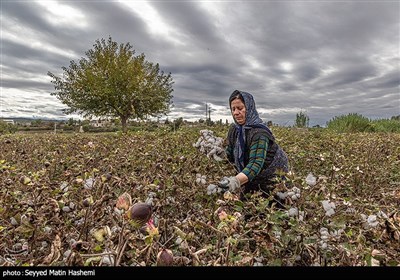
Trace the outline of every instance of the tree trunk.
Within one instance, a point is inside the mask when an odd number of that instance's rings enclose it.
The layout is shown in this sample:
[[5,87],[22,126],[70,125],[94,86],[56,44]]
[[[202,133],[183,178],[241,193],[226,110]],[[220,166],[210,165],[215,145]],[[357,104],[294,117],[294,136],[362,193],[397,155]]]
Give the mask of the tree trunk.
[[125,117],[121,117],[122,132],[125,133],[127,133],[127,118]]

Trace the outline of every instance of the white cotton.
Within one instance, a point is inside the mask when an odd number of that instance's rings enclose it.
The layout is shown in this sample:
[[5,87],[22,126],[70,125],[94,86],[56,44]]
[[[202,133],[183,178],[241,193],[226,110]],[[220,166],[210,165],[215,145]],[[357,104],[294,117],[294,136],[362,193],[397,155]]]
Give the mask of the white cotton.
[[375,222],[377,217],[375,216],[377,215],[369,215],[367,221],[369,223]]
[[287,197],[287,193],[286,192],[282,193],[284,192],[277,192],[276,194],[278,197],[279,198],[282,200],[283,200]]
[[297,194],[300,194],[301,192],[301,190],[297,187],[293,187],[292,190],[294,192]]
[[291,191],[288,191],[287,194],[287,196],[291,197],[291,196],[295,195],[295,192]]
[[60,190],[63,192],[67,192],[68,190],[68,183],[66,182],[62,182],[62,184],[60,186]]
[[212,158],[217,161],[221,161],[224,159],[225,155],[225,151],[223,146],[223,142],[224,142],[223,138],[214,136],[213,131],[209,130],[201,130],[200,133],[201,136],[199,138],[193,146],[197,148],[201,152],[199,153],[205,154],[208,158]]
[[333,215],[334,213],[335,215],[335,212],[333,208],[329,209],[328,211],[326,211],[325,215],[329,217]]
[[324,210],[327,211],[331,209],[335,209],[335,205],[334,202],[329,202],[329,200],[323,200],[322,203]]
[[210,184],[207,188],[207,194],[210,195],[217,192],[217,186],[213,184]]
[[379,223],[379,221],[377,221],[377,216],[375,215],[369,215],[367,219],[367,221],[368,225],[372,227],[376,227]]
[[306,178],[306,182],[309,186],[313,186],[316,185],[316,177],[311,173],[309,173]]
[[92,189],[94,185],[94,181],[93,178],[87,178],[89,179],[85,180],[84,184],[84,188],[88,190]]
[[294,207],[295,208],[291,208],[288,210],[288,214],[291,218],[293,216],[297,216],[298,214],[298,209]]

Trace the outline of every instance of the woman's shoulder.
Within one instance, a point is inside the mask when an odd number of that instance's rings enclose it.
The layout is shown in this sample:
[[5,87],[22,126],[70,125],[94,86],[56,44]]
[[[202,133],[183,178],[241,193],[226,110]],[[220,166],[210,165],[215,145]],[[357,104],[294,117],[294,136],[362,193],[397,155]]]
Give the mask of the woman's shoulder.
[[274,141],[275,139],[275,138],[271,130],[263,128],[257,127],[253,127],[252,129],[251,127],[251,131],[250,135],[252,139],[256,139],[262,137],[266,137],[269,139]]

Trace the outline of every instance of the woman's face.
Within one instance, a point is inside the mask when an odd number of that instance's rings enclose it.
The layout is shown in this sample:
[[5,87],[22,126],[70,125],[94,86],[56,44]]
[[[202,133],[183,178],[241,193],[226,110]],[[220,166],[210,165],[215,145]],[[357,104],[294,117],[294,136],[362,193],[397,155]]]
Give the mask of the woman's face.
[[231,105],[231,111],[234,118],[239,125],[241,125],[245,124],[246,118],[246,110],[245,105],[242,101],[242,100],[237,98],[237,99],[232,100]]

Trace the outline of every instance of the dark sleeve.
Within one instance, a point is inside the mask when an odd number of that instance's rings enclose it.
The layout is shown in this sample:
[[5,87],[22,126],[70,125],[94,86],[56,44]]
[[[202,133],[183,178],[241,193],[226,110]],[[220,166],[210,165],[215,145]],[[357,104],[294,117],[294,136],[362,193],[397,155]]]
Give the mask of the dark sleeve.
[[248,178],[249,182],[253,180],[260,172],[261,171],[263,166],[266,159],[269,139],[264,135],[260,134],[252,140],[250,148],[249,157],[249,161],[248,163],[242,171]]

